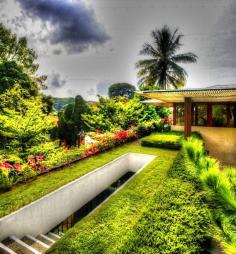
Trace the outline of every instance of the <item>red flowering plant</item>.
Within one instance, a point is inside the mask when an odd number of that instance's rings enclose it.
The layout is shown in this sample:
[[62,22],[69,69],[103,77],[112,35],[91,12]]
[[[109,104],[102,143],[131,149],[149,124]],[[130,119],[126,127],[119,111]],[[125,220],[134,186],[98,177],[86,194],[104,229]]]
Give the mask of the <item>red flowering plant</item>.
[[165,117],[162,118],[163,130],[165,131],[169,131],[173,121],[174,120],[170,117],[165,116]]
[[99,150],[96,144],[92,144],[90,145],[86,148],[85,149],[85,150],[81,155],[82,158],[85,158],[93,155],[99,152]]
[[39,155],[35,156],[34,155],[30,155],[27,160],[28,165],[36,172],[41,172],[43,173],[49,171],[45,168],[44,163],[44,157],[43,155]]
[[21,169],[21,165],[20,163],[16,163],[13,165],[9,164],[11,163],[5,162],[0,162],[0,169],[1,171],[5,171],[5,174],[7,171],[8,176],[10,177],[17,178],[15,177],[19,176]]

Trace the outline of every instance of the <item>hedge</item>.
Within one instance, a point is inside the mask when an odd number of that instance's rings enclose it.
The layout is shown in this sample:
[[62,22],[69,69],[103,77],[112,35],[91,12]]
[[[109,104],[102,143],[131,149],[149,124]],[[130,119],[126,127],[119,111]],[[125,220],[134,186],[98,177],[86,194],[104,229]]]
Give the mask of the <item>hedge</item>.
[[172,149],[179,150],[181,147],[181,145],[183,137],[183,133],[181,132],[171,132],[167,133],[156,133],[152,134],[149,136],[141,139],[141,145],[144,146],[154,147],[161,148]]

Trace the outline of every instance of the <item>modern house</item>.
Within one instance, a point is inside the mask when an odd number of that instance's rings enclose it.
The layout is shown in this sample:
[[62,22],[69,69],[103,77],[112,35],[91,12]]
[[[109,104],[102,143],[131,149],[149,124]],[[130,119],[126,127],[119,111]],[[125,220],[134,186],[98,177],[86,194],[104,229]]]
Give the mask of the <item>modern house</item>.
[[207,148],[212,156],[216,157],[224,163],[236,165],[236,85],[219,85],[210,87],[195,89],[163,90],[142,91],[140,94],[145,97],[151,99],[144,102],[146,103],[158,106],[173,107],[173,121],[172,130],[183,130],[186,137],[190,136],[193,130],[199,132],[203,137]]

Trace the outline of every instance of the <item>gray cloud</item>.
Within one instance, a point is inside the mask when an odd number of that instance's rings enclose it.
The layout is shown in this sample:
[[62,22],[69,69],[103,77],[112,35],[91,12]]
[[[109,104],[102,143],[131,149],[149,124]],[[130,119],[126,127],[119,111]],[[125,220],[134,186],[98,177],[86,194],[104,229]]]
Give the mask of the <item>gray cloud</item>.
[[62,79],[60,74],[58,73],[53,73],[51,77],[50,87],[53,88],[61,88],[66,85],[66,80]]
[[62,50],[60,49],[55,49],[54,51],[53,49],[53,54],[56,55],[60,55],[62,52]]
[[209,54],[212,66],[227,68],[231,68],[235,69],[236,65],[236,2],[234,1],[233,1],[229,8],[228,8],[219,20],[216,27],[215,28],[215,37],[213,37],[213,43],[211,43],[211,48],[210,46]]
[[68,52],[82,52],[90,46],[95,46],[100,45],[106,42],[109,38],[102,24],[97,21],[94,11],[90,8],[85,5],[81,0],[74,2],[67,0],[17,0],[22,8],[29,17],[33,18],[37,17],[45,23],[49,23],[52,29],[48,35],[48,39],[50,40],[51,44],[60,44],[64,45]]

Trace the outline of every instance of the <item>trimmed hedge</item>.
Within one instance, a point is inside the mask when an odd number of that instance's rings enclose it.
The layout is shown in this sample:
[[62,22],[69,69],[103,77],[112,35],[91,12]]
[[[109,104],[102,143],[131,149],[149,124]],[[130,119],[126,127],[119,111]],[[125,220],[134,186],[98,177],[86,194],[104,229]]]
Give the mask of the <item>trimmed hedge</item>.
[[172,149],[176,150],[180,150],[182,145],[183,133],[181,132],[169,132],[167,133],[156,133],[152,134],[149,136],[141,139],[141,145],[144,146],[154,147],[161,148]]

